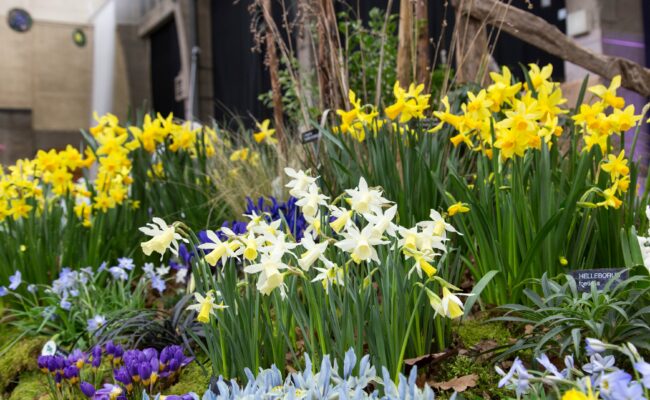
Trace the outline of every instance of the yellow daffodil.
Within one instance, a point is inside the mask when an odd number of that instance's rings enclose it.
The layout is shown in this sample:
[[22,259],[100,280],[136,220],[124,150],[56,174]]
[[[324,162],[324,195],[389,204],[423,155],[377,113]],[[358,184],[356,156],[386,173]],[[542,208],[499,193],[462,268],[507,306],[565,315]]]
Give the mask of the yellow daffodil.
[[197,321],[204,324],[210,322],[210,316],[216,316],[215,310],[220,310],[224,309],[228,307],[222,303],[218,304],[215,304],[214,291],[210,291],[204,296],[197,292],[194,293],[196,303],[187,307],[187,309],[198,312]]
[[611,176],[612,180],[616,180],[620,176],[629,175],[629,168],[627,165],[628,161],[625,157],[625,150],[621,150],[618,156],[613,155],[609,153],[607,162],[606,162],[601,165],[601,169],[606,172]]
[[611,79],[610,86],[598,85],[594,86],[588,89],[589,91],[599,97],[608,105],[615,109],[621,109],[625,106],[625,102],[623,98],[616,95],[616,90],[620,87],[621,83],[621,75],[617,75]]
[[549,91],[553,89],[553,84],[550,80],[553,70],[552,64],[549,64],[540,69],[540,68],[537,64],[531,63],[529,66],[529,77],[534,89],[537,91]]
[[470,209],[468,205],[464,203],[460,202],[457,202],[449,207],[447,211],[449,216],[453,216],[457,214],[458,213],[466,213],[470,211]]
[[616,197],[617,188],[617,184],[614,184],[612,187],[605,189],[602,193],[604,200],[596,204],[597,206],[606,208],[606,209],[611,207],[617,209],[622,205],[622,201]]
[[274,144],[278,142],[273,136],[275,133],[275,129],[269,128],[270,123],[270,119],[266,119],[261,123],[256,123],[256,125],[259,130],[260,131],[253,134],[254,139],[257,143],[266,142],[270,144]]

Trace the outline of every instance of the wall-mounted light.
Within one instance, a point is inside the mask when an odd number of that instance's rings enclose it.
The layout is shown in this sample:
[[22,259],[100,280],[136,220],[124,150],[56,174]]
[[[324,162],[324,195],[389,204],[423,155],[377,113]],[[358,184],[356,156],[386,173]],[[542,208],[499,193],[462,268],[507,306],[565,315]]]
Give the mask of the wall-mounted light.
[[26,32],[30,30],[33,22],[30,14],[25,10],[21,8],[14,8],[9,11],[7,18],[7,21],[10,28],[15,31],[21,33]]
[[73,31],[72,36],[73,42],[79,47],[85,47],[86,43],[86,35],[84,31],[80,28],[78,28]]

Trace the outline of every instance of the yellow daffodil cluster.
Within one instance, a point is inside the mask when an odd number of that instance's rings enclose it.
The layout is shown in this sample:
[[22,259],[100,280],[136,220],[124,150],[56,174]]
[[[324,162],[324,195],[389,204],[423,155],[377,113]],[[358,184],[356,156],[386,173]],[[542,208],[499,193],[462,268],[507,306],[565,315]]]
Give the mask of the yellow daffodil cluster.
[[621,80],[621,76],[615,76],[612,80],[608,88],[603,85],[599,85],[589,88],[589,92],[595,94],[599,100],[591,104],[582,104],[578,112],[572,118],[582,134],[584,139],[584,148],[587,152],[595,145],[599,146],[602,152],[606,153],[609,136],[618,135],[634,127],[641,118],[641,115],[635,115],[635,106],[631,105],[625,106],[624,98],[617,96],[616,90],[620,87]]
[[70,145],[65,150],[59,151],[53,150],[47,151],[39,150],[34,159],[22,159],[5,169],[0,166],[0,222],[10,217],[16,220],[27,217],[32,211],[39,213],[57,197],[69,194],[86,193],[87,189],[83,183],[75,183],[74,176],[76,172],[91,165],[95,159],[92,152],[86,151],[85,156]]
[[453,126],[457,133],[450,139],[456,147],[463,143],[473,150],[480,151],[491,158],[494,147],[499,149],[502,161],[517,156],[521,157],[529,149],[540,149],[543,142],[552,147],[552,137],[562,135],[562,127],[558,125],[559,117],[569,111],[560,107],[567,101],[563,96],[559,84],[551,81],[552,65],[548,65],[540,69],[536,64],[530,64],[528,73],[531,84],[513,83],[511,71],[504,66],[500,74],[495,72],[489,73],[493,83],[476,93],[467,92],[468,101],[461,105],[461,113],[457,115],[453,114],[447,97],[442,99],[443,110],[432,113],[441,121],[431,132],[436,132],[446,124]]
[[[110,114],[99,116],[95,114],[96,125],[89,130],[92,137],[91,144],[83,153],[69,145],[65,150],[39,150],[35,158],[18,160],[14,165],[0,169],[0,222],[9,216],[16,220],[30,216],[31,211],[39,212],[49,205],[56,205],[55,199],[70,195],[75,199],[74,212],[85,226],[90,226],[93,213],[107,211],[126,202],[133,179],[131,174],[132,164],[132,152],[140,148],[152,154],[164,145],[172,152],[185,151],[195,158],[197,154],[197,140],[202,130],[205,136],[201,143],[202,149],[206,156],[215,155],[215,145],[218,141],[215,131],[210,128],[193,127],[190,123],[176,124],[171,114],[167,117],[146,115],[142,127],[131,126],[127,128],[120,125],[117,116]],[[163,176],[163,165],[159,161],[148,174],[151,178]],[[92,183],[86,182],[83,176],[90,176],[91,166],[95,177]],[[137,201],[131,201],[129,205],[135,208],[139,206]]]
[[[402,133],[413,133],[407,126],[401,127],[396,122],[404,124],[414,119],[425,119],[425,111],[430,107],[429,103],[430,95],[421,94],[424,89],[424,84],[417,85],[411,84],[407,91],[396,82],[393,91],[395,98],[395,103],[385,108],[385,115],[388,120],[393,121],[391,125],[394,131]],[[367,104],[362,106],[361,101],[351,89],[349,95],[350,110],[336,110],[341,119],[341,124],[333,129],[334,133],[350,134],[355,139],[360,142],[364,141],[368,130],[375,134],[384,125],[385,120],[379,117],[379,113],[374,106]]]
[[[501,74],[491,72],[492,84],[476,93],[467,92],[468,100],[461,105],[461,112],[457,115],[451,112],[448,97],[442,99],[443,110],[432,113],[441,121],[431,132],[439,131],[446,124],[454,127],[455,133],[450,139],[455,147],[463,143],[473,150],[480,151],[491,158],[494,148],[499,148],[501,161],[523,156],[529,150],[540,150],[543,142],[550,148],[553,144],[552,138],[562,136],[563,129],[559,122],[561,116],[569,111],[561,107],[567,101],[563,96],[559,84],[551,81],[552,68],[550,64],[540,69],[536,64],[530,64],[528,74],[530,83],[513,83],[512,75],[507,67],[503,67]],[[595,206],[619,208],[622,202],[617,196],[627,192],[630,183],[629,172],[624,150],[617,155],[607,154],[610,135],[619,135],[634,127],[641,118],[635,111],[634,105],[625,106],[625,100],[616,94],[621,82],[621,76],[615,76],[609,86],[597,85],[588,89],[599,99],[591,104],[582,104],[578,112],[571,117],[583,138],[583,151],[589,151],[596,144],[607,157],[600,168],[611,176],[611,186],[598,192],[604,199]]]
[[[316,178],[304,172],[286,168],[285,172],[291,179],[287,186],[297,202],[308,224],[303,238],[299,242],[280,228],[281,220],[270,222],[262,215],[246,215],[250,220],[245,234],[236,234],[228,228],[221,228],[222,238],[214,231],[206,231],[208,241],[198,246],[205,253],[204,260],[213,267],[220,261],[224,266],[229,259],[242,260],[245,274],[258,277],[256,287],[261,294],[268,295],[277,289],[283,298],[287,296],[286,275],[303,276],[307,281],[320,283],[328,294],[333,286],[345,286],[351,264],[366,263],[371,266],[380,264],[379,248],[389,251],[397,246],[408,263],[412,265],[408,275],[416,274],[427,282],[436,281],[442,289],[441,296],[418,280],[417,285],[423,287],[435,312],[449,318],[459,318],[463,313],[463,304],[459,298],[458,289],[437,275],[437,270],[433,265],[435,259],[446,251],[447,232],[457,232],[437,211],[431,209],[430,220],[422,221],[410,229],[395,224],[397,206],[383,197],[379,189],[369,187],[363,177],[356,188],[347,190],[333,203],[328,203],[328,197],[321,193]],[[168,247],[172,253],[177,253],[179,236],[174,227],[157,218],[141,231],[154,237],[141,245],[147,255],[154,251],[163,254]],[[342,266],[331,260],[333,252],[347,255],[349,261]],[[367,288],[374,272],[363,278],[363,287]],[[203,322],[209,321],[208,312],[203,311]],[[200,310],[201,306],[195,305],[193,309]]]
[[373,105],[361,105],[361,101],[352,90],[349,90],[348,96],[350,105],[350,110],[336,110],[341,119],[341,124],[332,130],[336,133],[348,134],[361,143],[365,138],[367,128],[376,133],[381,125],[381,121],[377,118],[379,114]]

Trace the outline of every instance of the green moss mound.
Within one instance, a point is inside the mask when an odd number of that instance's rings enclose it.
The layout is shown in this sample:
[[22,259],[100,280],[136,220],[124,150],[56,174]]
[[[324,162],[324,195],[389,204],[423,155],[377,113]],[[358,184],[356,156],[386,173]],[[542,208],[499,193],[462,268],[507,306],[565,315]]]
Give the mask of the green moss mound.
[[208,388],[210,380],[209,376],[205,375],[204,374],[200,366],[195,362],[193,362],[184,369],[177,383],[166,389],[164,394],[171,395],[180,395],[192,392],[202,395]]
[[467,348],[470,348],[478,344],[482,341],[488,340],[492,340],[496,341],[498,345],[506,345],[512,336],[512,334],[508,328],[503,324],[499,322],[485,322],[481,320],[468,320],[459,325],[456,332],[463,346]]
[[25,337],[21,339],[8,348],[5,347],[13,342],[17,336],[17,331],[9,329],[5,329],[0,332],[0,342],[5,344],[0,355],[0,394],[12,392],[12,389],[17,385],[20,374],[24,372],[35,371],[37,367],[36,360],[47,338],[39,337]]
[[46,392],[45,387],[46,383],[43,374],[38,371],[33,371],[21,374],[18,384],[11,393],[10,397],[8,397],[8,400],[49,400],[50,396]]

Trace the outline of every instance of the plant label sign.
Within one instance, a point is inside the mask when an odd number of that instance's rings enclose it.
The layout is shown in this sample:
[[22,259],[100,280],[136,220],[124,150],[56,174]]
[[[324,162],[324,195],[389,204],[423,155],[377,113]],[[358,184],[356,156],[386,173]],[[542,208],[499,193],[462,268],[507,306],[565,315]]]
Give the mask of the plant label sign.
[[628,270],[612,268],[613,269],[590,269],[573,271],[569,274],[575,279],[578,291],[583,292],[591,291],[592,282],[595,283],[598,290],[603,290],[605,286],[610,280],[615,279],[614,286],[623,280],[628,279]]
[[301,134],[301,138],[302,144],[306,144],[317,141],[321,137],[320,133],[318,129],[314,128]]
[[41,355],[46,356],[52,356],[56,354],[57,348],[56,342],[54,340],[50,340],[43,346],[42,350]]
[[419,120],[421,128],[426,129],[428,130],[433,128],[440,122],[438,119],[432,118],[425,118],[420,120]]

